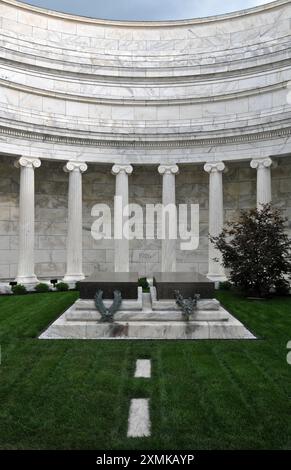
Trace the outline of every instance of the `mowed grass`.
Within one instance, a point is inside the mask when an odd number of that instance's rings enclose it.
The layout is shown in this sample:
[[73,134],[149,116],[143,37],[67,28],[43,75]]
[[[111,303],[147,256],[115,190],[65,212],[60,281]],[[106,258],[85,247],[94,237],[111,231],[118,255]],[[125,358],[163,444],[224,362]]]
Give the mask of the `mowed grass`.
[[[7,449],[235,449],[291,449],[291,368],[286,361],[287,343],[291,338],[291,300],[250,301],[226,292],[218,292],[218,298],[261,339],[254,341],[116,341],[38,340],[36,336],[64,311],[77,297],[76,292],[0,297],[0,338],[2,358],[0,369],[0,449]],[[141,439],[127,439],[126,434],[130,398],[149,397],[152,423],[152,437]],[[133,372],[137,358],[151,358],[153,379],[133,379]]]

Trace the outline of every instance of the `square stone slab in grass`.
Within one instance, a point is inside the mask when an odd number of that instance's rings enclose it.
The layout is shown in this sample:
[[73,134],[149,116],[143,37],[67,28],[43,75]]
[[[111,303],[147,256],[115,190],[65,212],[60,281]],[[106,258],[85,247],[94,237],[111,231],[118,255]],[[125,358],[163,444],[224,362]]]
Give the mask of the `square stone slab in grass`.
[[96,293],[100,288],[103,292],[103,299],[113,299],[114,295],[114,290],[120,290],[123,299],[137,299],[138,291],[138,273],[118,272],[120,273],[110,272],[108,273],[96,272],[84,280],[80,281],[80,299],[93,299]]
[[153,284],[156,288],[157,296],[157,300],[166,299],[174,299],[174,291],[179,291],[185,298],[192,297],[196,294],[199,294],[202,299],[210,299],[214,298],[215,288],[215,283],[207,278],[207,277],[195,272],[179,272],[175,273],[154,273],[153,278]]

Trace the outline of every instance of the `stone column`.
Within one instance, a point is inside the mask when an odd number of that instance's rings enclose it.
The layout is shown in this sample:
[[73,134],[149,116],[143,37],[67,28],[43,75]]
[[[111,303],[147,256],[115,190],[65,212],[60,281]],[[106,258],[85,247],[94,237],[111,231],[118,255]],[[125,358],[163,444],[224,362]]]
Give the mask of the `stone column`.
[[265,158],[253,159],[250,164],[251,168],[257,169],[257,207],[260,208],[260,205],[270,203],[272,198],[271,191],[271,169],[273,162],[270,157]]
[[[209,234],[212,236],[218,236],[221,232],[223,228],[223,222],[224,218],[223,209],[223,187],[222,174],[225,169],[225,164],[222,162],[213,162],[204,164],[204,170],[209,173]],[[207,277],[214,281],[221,281],[226,279],[223,266],[222,265],[222,256],[220,252],[216,250],[212,242],[209,240],[209,248],[208,271]]]
[[115,272],[129,272],[129,243],[128,234],[124,233],[123,228],[125,217],[123,211],[124,211],[124,207],[128,205],[128,175],[132,175],[133,169],[131,165],[119,164],[115,164],[112,168],[112,173],[116,178],[116,185],[114,203],[114,262]]
[[20,168],[20,184],[19,207],[19,252],[18,267],[16,281],[21,284],[34,284],[38,282],[37,278],[34,272],[34,255],[35,205],[35,180],[34,169],[41,167],[41,159],[28,157],[21,157],[15,164],[16,168]]
[[[158,171],[163,177],[162,201],[163,207],[164,207],[170,204],[172,205],[176,205],[175,187],[175,177],[179,172],[179,167],[175,164],[170,165],[161,165],[158,167]],[[165,227],[166,234],[166,238],[162,240],[162,257],[161,268],[162,272],[176,272],[176,247],[177,239],[169,239],[169,217]],[[171,215],[172,218],[171,223],[175,226],[177,231],[177,213]]]
[[64,167],[64,171],[69,173],[68,205],[68,222],[67,245],[67,258],[66,273],[64,279],[65,282],[72,282],[84,279],[82,264],[82,173],[87,170],[87,164],[83,162],[68,161]]

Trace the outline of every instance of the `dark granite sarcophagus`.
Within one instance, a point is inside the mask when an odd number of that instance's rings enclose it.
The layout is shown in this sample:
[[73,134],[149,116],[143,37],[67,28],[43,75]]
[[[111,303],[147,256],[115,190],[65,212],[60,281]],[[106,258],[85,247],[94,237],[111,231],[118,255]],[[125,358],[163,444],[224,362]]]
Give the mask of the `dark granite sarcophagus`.
[[96,293],[100,288],[103,292],[103,299],[113,299],[113,294],[114,290],[120,290],[123,299],[137,299],[138,293],[138,273],[119,272],[119,273],[112,272],[108,273],[100,272],[96,272],[84,280],[80,281],[80,299],[93,299]]
[[174,291],[179,291],[185,299],[187,297],[193,297],[195,293],[200,295],[201,299],[212,299],[214,296],[215,284],[206,277],[198,273],[192,272],[179,272],[175,273],[154,273],[153,277],[154,281],[153,282],[157,292],[157,300],[168,299],[174,299]]

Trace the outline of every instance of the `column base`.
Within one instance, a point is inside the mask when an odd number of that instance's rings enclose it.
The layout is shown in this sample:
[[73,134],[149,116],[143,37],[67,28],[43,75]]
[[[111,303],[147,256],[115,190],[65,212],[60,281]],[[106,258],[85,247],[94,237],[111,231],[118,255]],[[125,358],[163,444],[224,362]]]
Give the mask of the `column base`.
[[18,276],[15,278],[15,282],[19,283],[17,284],[28,285],[26,284],[34,285],[38,284],[40,282],[35,275],[31,275],[33,276]]
[[66,274],[63,279],[63,282],[67,282],[67,283],[71,282],[75,282],[80,281],[85,279],[85,275],[82,273],[78,274]]
[[119,266],[114,268],[114,272],[117,273],[125,273],[125,272],[129,273],[130,271],[128,266],[122,265],[124,266]]

